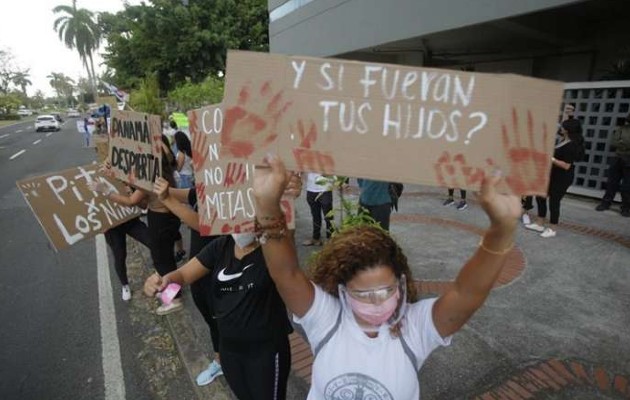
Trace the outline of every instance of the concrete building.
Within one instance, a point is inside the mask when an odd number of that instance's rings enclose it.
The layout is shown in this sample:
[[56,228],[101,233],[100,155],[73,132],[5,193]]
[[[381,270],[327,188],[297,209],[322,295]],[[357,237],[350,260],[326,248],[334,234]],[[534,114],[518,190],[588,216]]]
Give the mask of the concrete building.
[[599,85],[589,82],[605,79],[621,79],[614,75],[614,65],[621,59],[630,59],[630,0],[287,0],[269,0],[270,25],[269,30],[271,52],[289,54],[343,58],[364,61],[458,69],[481,72],[505,72],[570,82],[564,101],[576,103],[576,115],[583,121],[587,143],[587,158],[579,170],[575,185],[580,193],[599,196],[605,187],[606,169],[610,156],[608,137],[616,123],[627,113],[630,102],[630,81]]

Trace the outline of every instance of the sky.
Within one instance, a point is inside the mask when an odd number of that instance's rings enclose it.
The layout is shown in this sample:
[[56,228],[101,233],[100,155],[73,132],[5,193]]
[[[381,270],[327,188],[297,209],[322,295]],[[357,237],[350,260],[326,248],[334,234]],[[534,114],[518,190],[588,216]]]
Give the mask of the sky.
[[[51,11],[56,5],[72,5],[72,0],[2,0],[0,15],[0,48],[10,51],[14,57],[14,64],[21,69],[30,69],[30,79],[33,85],[26,89],[29,95],[33,95],[38,89],[43,91],[47,96],[52,96],[54,92],[46,76],[53,72],[63,73],[77,81],[79,77],[87,77],[77,52],[69,49],[60,41],[57,34],[53,29],[54,20],[58,17]],[[123,0],[77,0],[77,7],[89,9],[94,12],[115,12],[124,9]],[[102,61],[101,57],[97,55],[94,60],[98,74],[105,69],[99,65]],[[130,5],[139,4],[141,0],[126,0]]]

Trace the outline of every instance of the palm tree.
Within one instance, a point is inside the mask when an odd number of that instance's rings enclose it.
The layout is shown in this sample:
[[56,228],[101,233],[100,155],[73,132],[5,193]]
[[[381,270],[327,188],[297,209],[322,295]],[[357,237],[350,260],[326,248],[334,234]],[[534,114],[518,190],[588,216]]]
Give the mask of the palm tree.
[[58,34],[60,40],[64,42],[67,47],[73,50],[77,50],[87,72],[94,94],[96,90],[94,81],[96,77],[94,68],[93,57],[93,52],[97,50],[100,43],[101,33],[93,12],[83,8],[77,9],[77,0],[72,0],[72,6],[64,5],[57,6],[52,10],[56,14],[63,14],[55,20],[53,27]]
[[25,97],[26,95],[26,87],[32,85],[32,83],[29,78],[30,74],[28,68],[27,70],[18,72],[13,76],[12,80],[14,85],[18,86],[21,90]]
[[74,89],[74,80],[62,73],[53,72],[46,77],[50,79],[49,83],[55,91],[58,98],[65,98],[67,102],[72,96]]

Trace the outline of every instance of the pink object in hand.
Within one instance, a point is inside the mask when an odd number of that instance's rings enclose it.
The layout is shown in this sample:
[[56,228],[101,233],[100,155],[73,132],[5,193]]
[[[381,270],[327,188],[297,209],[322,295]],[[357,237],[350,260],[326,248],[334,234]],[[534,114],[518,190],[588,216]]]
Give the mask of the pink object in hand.
[[171,283],[161,292],[160,297],[163,303],[167,305],[171,303],[181,288],[181,285],[180,285],[176,283]]

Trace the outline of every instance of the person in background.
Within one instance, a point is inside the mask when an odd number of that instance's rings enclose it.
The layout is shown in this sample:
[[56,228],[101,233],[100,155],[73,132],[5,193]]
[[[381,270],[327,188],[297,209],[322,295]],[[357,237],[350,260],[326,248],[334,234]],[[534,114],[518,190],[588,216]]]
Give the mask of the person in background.
[[360,191],[359,205],[368,211],[369,215],[385,230],[389,232],[391,211],[391,197],[389,191],[389,183],[367,179],[357,178]]
[[602,211],[609,209],[617,192],[620,192],[622,201],[621,208],[621,215],[624,217],[630,217],[630,113],[624,119],[622,124],[616,127],[613,133],[611,143],[615,150],[615,155],[610,163],[608,171],[608,179],[606,185],[606,190],[602,200],[595,210]]
[[[431,352],[438,347],[449,345],[451,338],[485,302],[506,261],[507,255],[514,246],[514,234],[521,208],[519,197],[499,194],[496,190],[500,177],[485,177],[481,186],[479,202],[489,219],[490,223],[477,248],[462,268],[453,284],[438,298],[419,300],[407,259],[400,247],[386,231],[370,225],[351,226],[334,235],[313,261],[309,277],[300,266],[295,246],[286,230],[286,221],[280,207],[280,199],[288,181],[283,161],[270,155],[263,163],[263,168],[257,168],[253,185],[256,202],[258,234],[269,273],[286,305],[305,332],[314,355],[311,384],[308,399],[420,399],[418,372]],[[417,246],[430,246],[429,242]]]
[[[568,119],[561,123],[560,136],[560,141],[555,147],[554,154],[552,158],[552,167],[547,198],[536,196],[538,216],[537,221],[525,226],[527,229],[539,232],[541,237],[546,238],[556,237],[557,233],[556,227],[559,222],[560,210],[560,203],[574,179],[575,162],[578,162],[582,160],[584,152],[583,140],[580,122],[575,119]],[[544,222],[547,212],[547,203],[549,204],[550,218],[550,226],[545,227]]]
[[86,148],[89,147],[90,141],[90,137],[91,137],[89,129],[88,119],[86,116],[84,119],[84,129],[83,134],[85,142],[85,146]]
[[[194,188],[184,189],[177,189],[171,188],[169,182],[162,178],[158,178],[154,185],[154,192],[162,203],[174,214],[190,227],[190,244],[189,253],[191,257],[196,257],[201,250],[220,236],[200,236],[199,231],[199,217],[197,211],[197,196]],[[198,374],[196,381],[198,386],[208,385],[223,373],[220,360],[220,336],[216,320],[213,315],[212,308],[212,276],[209,274],[190,284],[193,301],[209,328],[212,344],[215,356],[205,370]]]
[[[461,211],[465,210],[468,206],[466,200],[466,194],[467,194],[465,190],[460,189],[460,200],[456,207],[458,209],[457,210]],[[443,202],[443,206],[449,206],[455,203],[454,198],[454,188],[449,188],[448,191],[448,195],[447,199]]]
[[179,176],[179,188],[185,189],[194,187],[194,179],[192,163],[192,150],[190,141],[184,132],[177,131],[174,137],[177,150],[176,157],[177,165],[177,169]]
[[333,205],[333,197],[332,186],[329,178],[317,173],[308,173],[306,186],[307,192],[306,199],[311,211],[313,228],[312,231],[312,237],[302,243],[305,246],[322,246],[322,241],[321,239],[322,213],[324,217],[326,228],[326,237],[330,238],[332,234],[332,222],[333,216],[328,214],[332,211]]

